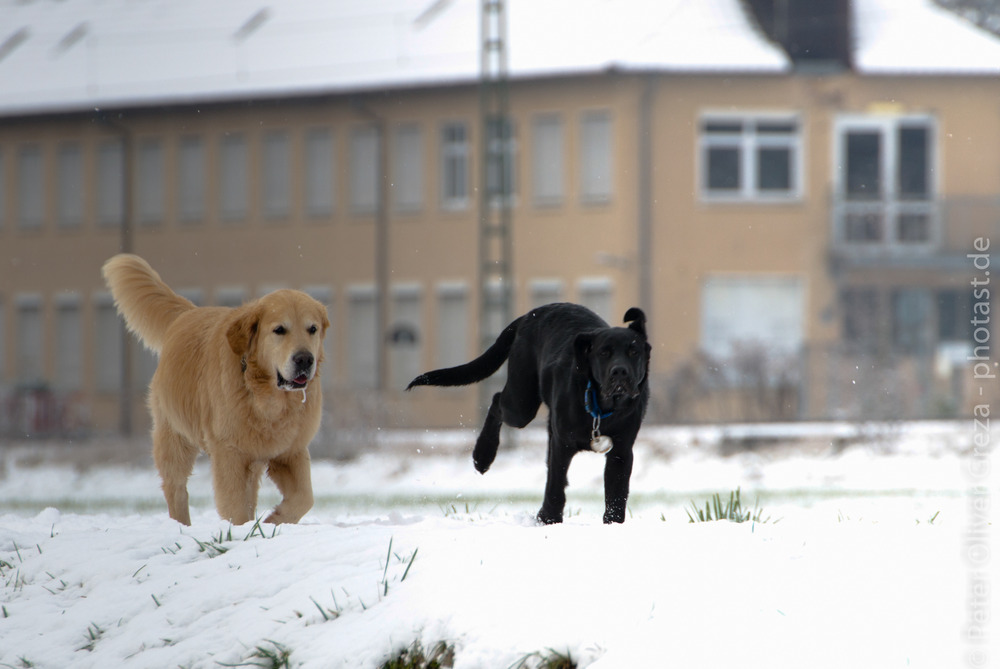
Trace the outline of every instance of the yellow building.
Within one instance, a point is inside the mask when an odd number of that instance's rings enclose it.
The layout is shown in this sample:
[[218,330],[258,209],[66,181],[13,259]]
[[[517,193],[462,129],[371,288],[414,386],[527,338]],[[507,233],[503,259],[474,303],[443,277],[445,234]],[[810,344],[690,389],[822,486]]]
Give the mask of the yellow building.
[[[980,400],[975,362],[993,359],[990,324],[973,322],[989,302],[976,239],[1000,243],[1000,41],[923,0],[895,3],[874,0],[773,3],[766,0],[636,3],[510,2],[507,20],[509,124],[483,124],[480,105],[479,3],[473,0],[250,4],[241,1],[71,0],[5,5],[0,47],[0,433],[107,431],[148,422],[141,398],[156,361],[135,346],[123,365],[123,336],[98,268],[123,247],[145,256],[175,289],[201,304],[234,305],[280,286],[303,289],[328,304],[332,325],[324,374],[330,428],[477,425],[482,408],[475,389],[402,390],[419,371],[471,360],[481,349],[479,240],[481,190],[506,199],[511,214],[513,314],[559,299],[588,304],[614,325],[633,304],[647,311],[653,346],[651,421],[917,417],[965,414]],[[483,158],[484,148],[507,153],[509,189],[497,192],[502,175]],[[386,323],[380,328],[378,254],[385,258]],[[384,239],[378,235],[380,179],[387,183]]]

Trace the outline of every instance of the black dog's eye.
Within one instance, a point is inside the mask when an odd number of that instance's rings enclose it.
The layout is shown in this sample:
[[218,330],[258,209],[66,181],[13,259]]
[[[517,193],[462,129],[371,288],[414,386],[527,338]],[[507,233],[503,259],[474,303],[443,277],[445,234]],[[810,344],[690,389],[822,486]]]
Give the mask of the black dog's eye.
[[600,350],[600,356],[604,358],[606,358],[610,357],[612,352],[610,348],[604,348]]
[[316,325],[311,325],[308,329],[307,331],[309,335],[313,335],[317,333],[318,329]]
[[287,332],[286,328],[282,325],[279,325],[273,329],[273,333],[277,335],[285,335]]

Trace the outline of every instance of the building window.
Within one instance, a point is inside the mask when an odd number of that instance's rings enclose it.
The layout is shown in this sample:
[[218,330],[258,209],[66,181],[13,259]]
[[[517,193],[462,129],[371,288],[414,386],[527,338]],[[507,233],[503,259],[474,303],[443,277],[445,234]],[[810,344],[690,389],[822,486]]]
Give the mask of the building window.
[[111,296],[103,292],[95,301],[95,337],[96,347],[94,361],[96,387],[99,392],[117,392],[120,388],[121,380],[123,337],[123,329]]
[[339,330],[334,323],[335,314],[333,310],[334,300],[334,291],[328,285],[308,285],[301,288],[304,292],[324,305],[327,311],[327,315],[331,325],[328,329],[323,341],[324,360],[322,364],[322,386],[324,390],[331,390],[335,387],[336,369],[336,354],[337,340],[336,335]]
[[247,217],[249,178],[247,142],[245,136],[239,133],[225,134],[220,141],[219,205],[221,218],[225,221],[242,221]]
[[605,112],[592,112],[583,114],[581,121],[581,193],[584,204],[607,203],[612,197],[613,188],[612,179],[613,170],[612,125],[610,114]]
[[17,379],[19,383],[26,385],[36,385],[44,382],[44,366],[43,362],[44,346],[44,334],[42,318],[42,298],[38,295],[23,295],[16,298],[17,313]]
[[836,243],[857,248],[881,248],[904,249],[927,248],[938,239],[938,214],[934,200],[933,167],[933,122],[928,118],[898,117],[849,117],[839,120],[836,127],[837,153],[836,194],[834,220]]
[[123,221],[124,209],[124,154],[122,141],[118,139],[102,141],[98,147],[97,166],[97,204],[98,222],[102,225],[121,225]]
[[709,116],[702,119],[700,132],[701,178],[701,193],[706,200],[735,201],[769,201],[794,200],[801,197],[801,163],[802,143],[799,120],[791,116],[751,116],[747,117]]
[[486,191],[490,201],[494,203],[501,198],[512,199],[516,194],[516,183],[514,165],[516,150],[515,128],[513,122],[508,118],[493,117],[486,122]]
[[552,206],[561,204],[564,194],[564,131],[561,117],[554,114],[546,114],[534,117],[532,124],[532,176],[534,203],[540,206]]
[[79,296],[74,293],[58,296],[56,306],[55,339],[55,387],[62,391],[81,391],[83,381],[82,322]]
[[37,229],[42,226],[44,215],[44,171],[42,151],[40,146],[36,144],[21,146],[18,156],[18,180],[17,187],[19,227],[23,229]]
[[271,219],[287,218],[289,214],[291,182],[290,183],[291,151],[289,133],[285,131],[274,131],[264,134],[263,141],[262,179],[263,187],[263,209],[265,217]]
[[377,347],[379,343],[376,338],[376,312],[377,306],[375,286],[348,286],[348,346],[351,353],[349,357],[349,382],[354,389],[374,389],[377,385],[376,373],[377,365]]
[[468,288],[463,282],[441,284],[437,289],[438,309],[438,324],[436,354],[436,367],[450,367],[465,363],[468,359],[468,333],[469,329]]
[[6,385],[8,371],[6,365],[7,358],[6,343],[6,329],[7,323],[6,319],[7,315],[6,306],[2,296],[0,296],[0,386]]
[[891,292],[892,331],[893,351],[906,354],[926,354],[931,352],[933,304],[931,291],[920,288],[901,288]]
[[579,300],[580,304],[590,309],[609,323],[614,323],[612,311],[613,283],[611,279],[599,277],[581,279],[578,284]]
[[804,298],[803,283],[799,278],[768,275],[747,275],[743,276],[716,276],[708,278],[702,288],[701,303],[701,348],[710,358],[723,363],[720,368],[730,382],[740,385],[761,379],[777,382],[796,372],[799,353],[804,341]]
[[2,229],[7,220],[7,186],[6,177],[7,173],[6,164],[6,153],[0,148],[0,229]]
[[334,145],[332,132],[324,128],[315,128],[307,131],[305,137],[305,202],[307,215],[318,218],[330,216],[334,212],[335,196]]
[[157,139],[144,139],[138,145],[137,168],[136,211],[139,224],[154,224],[161,223],[164,217],[165,199],[164,187],[165,181],[164,159],[162,142]]
[[392,185],[394,203],[397,210],[403,212],[419,211],[423,205],[423,141],[419,125],[408,124],[398,127],[395,132],[394,143]]
[[468,186],[469,170],[469,148],[466,124],[457,122],[444,125],[441,134],[442,190],[442,206],[446,209],[461,209],[468,206],[469,190]]
[[178,191],[178,209],[181,222],[199,222],[204,219],[205,209],[205,177],[206,173],[204,145],[200,137],[188,136],[180,139],[178,147],[178,171],[177,175]]
[[843,316],[843,334],[844,342],[850,350],[860,353],[876,353],[880,347],[880,331],[884,310],[881,308],[879,294],[876,289],[868,287],[852,287],[844,290],[842,294]]
[[557,279],[538,279],[529,281],[529,296],[531,308],[537,308],[548,304],[560,302],[564,300],[564,285],[562,281]]
[[83,154],[80,144],[76,142],[68,142],[61,145],[58,150],[57,163],[57,219],[59,227],[68,228],[77,227],[82,224],[84,216],[84,179]]
[[350,141],[350,167],[351,207],[353,212],[357,214],[370,214],[376,212],[378,193],[378,180],[382,177],[378,172],[378,146],[379,140],[378,131],[372,126],[356,128],[352,131]]
[[387,341],[390,346],[389,364],[390,376],[389,382],[393,388],[402,388],[422,371],[422,301],[421,288],[417,285],[393,286],[392,295],[392,312]]

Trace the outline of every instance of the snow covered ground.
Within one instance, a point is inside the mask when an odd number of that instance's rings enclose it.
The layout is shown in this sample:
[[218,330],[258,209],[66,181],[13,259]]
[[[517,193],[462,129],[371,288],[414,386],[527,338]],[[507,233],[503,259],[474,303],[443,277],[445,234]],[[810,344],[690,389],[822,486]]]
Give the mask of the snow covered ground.
[[[1000,628],[990,626],[995,544],[988,505],[998,479],[979,473],[990,457],[974,454],[972,421],[889,426],[807,425],[722,428],[645,428],[638,443],[630,515],[623,526],[602,526],[601,456],[581,453],[571,466],[567,523],[543,528],[533,523],[544,483],[544,434],[530,430],[500,454],[487,476],[475,474],[468,451],[475,434],[469,431],[379,434],[368,454],[350,463],[314,462],[317,505],[298,526],[230,527],[214,513],[206,460],[191,479],[193,526],[183,528],[167,517],[155,473],[148,465],[72,467],[45,462],[27,446],[0,450],[0,667],[179,667],[272,666],[263,655],[288,655],[286,667],[376,667],[416,641],[428,650],[441,640],[454,647],[454,667],[533,667],[552,651],[567,654],[582,667],[948,668],[1000,666]],[[688,504],[740,486],[745,504],[758,499],[768,523],[690,523]],[[265,485],[260,513],[277,498]]]

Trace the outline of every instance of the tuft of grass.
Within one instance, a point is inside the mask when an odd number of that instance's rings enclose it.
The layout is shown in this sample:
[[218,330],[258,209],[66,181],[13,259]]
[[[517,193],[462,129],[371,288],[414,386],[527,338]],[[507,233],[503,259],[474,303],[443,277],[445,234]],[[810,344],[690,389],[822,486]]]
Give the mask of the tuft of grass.
[[[935,521],[937,520],[941,510],[936,511],[931,517],[925,521],[929,525],[934,525]],[[916,522],[917,525],[921,524],[921,520],[917,519]]]
[[721,495],[717,493],[709,500],[705,502],[704,509],[700,508],[692,499],[691,508],[687,513],[690,523],[705,522],[724,520],[740,523],[751,521],[755,523],[766,523],[771,521],[771,516],[763,517],[763,510],[755,503],[753,509],[745,509],[742,504],[740,487],[730,493],[728,501],[724,504]]
[[564,653],[549,648],[544,653],[540,652],[536,652],[526,655],[508,669],[527,669],[530,667],[533,669],[577,669],[577,663],[572,658],[568,650]]
[[319,604],[315,598],[311,597],[310,598],[313,603],[322,615],[325,623],[340,617],[342,611],[337,602],[335,593],[331,592],[334,604],[333,608],[325,608]]
[[243,663],[231,664],[216,662],[222,666],[229,667],[258,667],[264,669],[291,669],[290,659],[291,655],[291,650],[282,644],[271,640],[265,640],[271,647],[258,644]]
[[103,637],[105,630],[100,627],[95,623],[92,623],[88,626],[86,635],[87,643],[78,649],[76,650],[86,650],[90,652],[95,650],[97,642]]
[[410,646],[404,649],[381,665],[378,669],[439,669],[454,667],[454,647],[443,641],[439,641],[431,648],[429,652],[425,652],[420,642],[416,641]]
[[388,593],[389,586],[388,573],[389,565],[391,558],[395,555],[400,564],[407,564],[400,581],[401,582],[405,581],[413,565],[419,549],[415,549],[409,557],[405,557],[392,551],[393,537],[390,540],[387,552],[382,580],[379,583],[379,597],[385,597]]

